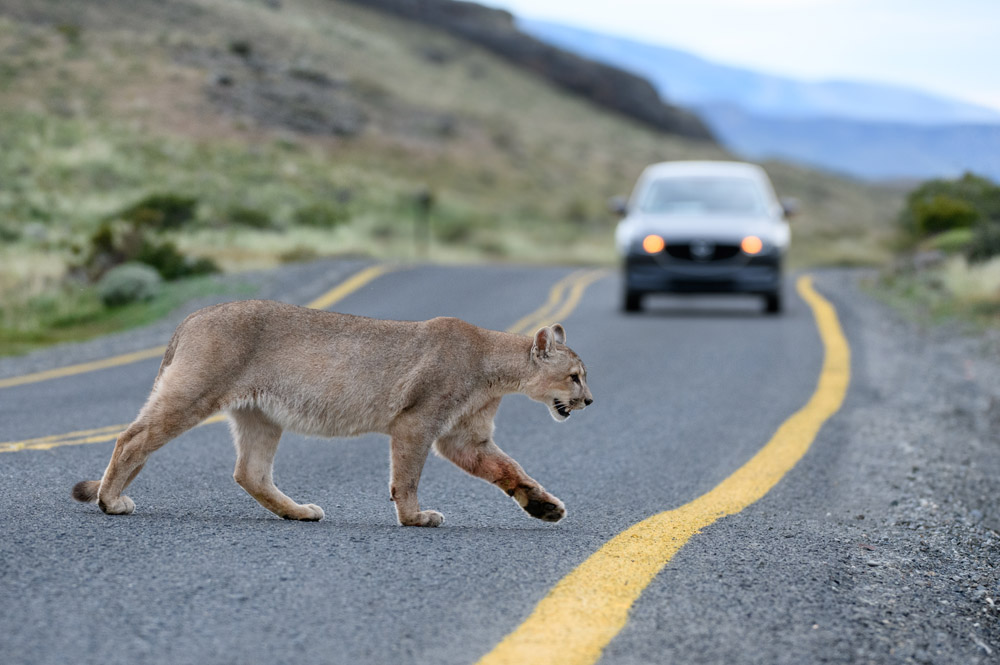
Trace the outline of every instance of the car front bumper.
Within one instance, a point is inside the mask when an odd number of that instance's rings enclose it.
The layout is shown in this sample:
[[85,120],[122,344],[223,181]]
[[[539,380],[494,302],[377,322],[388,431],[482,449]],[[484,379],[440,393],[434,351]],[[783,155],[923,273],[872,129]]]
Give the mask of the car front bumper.
[[625,290],[636,293],[732,293],[771,294],[780,291],[782,279],[782,261],[779,255],[752,257],[738,261],[712,262],[699,263],[690,261],[665,260],[654,256],[628,256],[624,263]]

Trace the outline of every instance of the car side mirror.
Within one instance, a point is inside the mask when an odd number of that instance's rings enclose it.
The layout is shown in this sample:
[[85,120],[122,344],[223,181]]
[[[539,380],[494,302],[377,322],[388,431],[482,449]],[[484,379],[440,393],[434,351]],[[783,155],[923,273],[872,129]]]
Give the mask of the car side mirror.
[[627,199],[623,196],[617,195],[608,199],[607,205],[610,212],[623,217],[627,215]]
[[784,217],[791,218],[798,214],[800,207],[800,202],[797,198],[791,197],[783,197],[780,201]]

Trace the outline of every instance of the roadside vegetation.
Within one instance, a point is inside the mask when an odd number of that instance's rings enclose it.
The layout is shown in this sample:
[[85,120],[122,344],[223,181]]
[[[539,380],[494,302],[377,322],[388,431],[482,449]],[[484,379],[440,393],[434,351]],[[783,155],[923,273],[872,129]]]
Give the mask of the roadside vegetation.
[[[230,0],[177,0],[171,3],[8,0],[0,10],[0,274],[0,354],[20,353],[51,342],[82,338],[153,319],[190,290],[213,288],[212,273],[271,268],[284,262],[350,255],[400,261],[508,261],[614,265],[613,217],[605,207],[610,196],[627,193],[645,164],[663,160],[732,158],[714,144],[654,131],[550,85],[466,41],[350,3],[291,0],[275,3]],[[877,264],[890,258],[901,193],[775,162],[765,165],[781,195],[799,198],[803,212],[793,220],[794,265]]]
[[891,269],[884,271],[878,282],[879,290],[891,301],[920,318],[932,321],[957,318],[972,321],[979,325],[1000,325],[1000,185],[984,177],[968,173],[953,180],[938,179],[925,182],[910,193],[898,218],[903,251]]

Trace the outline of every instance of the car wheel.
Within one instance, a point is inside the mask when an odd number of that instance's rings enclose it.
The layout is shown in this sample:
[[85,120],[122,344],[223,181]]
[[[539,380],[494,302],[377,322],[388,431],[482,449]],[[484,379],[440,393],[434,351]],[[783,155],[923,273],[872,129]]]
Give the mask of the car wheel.
[[769,314],[779,314],[782,310],[782,297],[780,292],[768,294],[765,297],[765,311]]
[[627,312],[637,312],[642,310],[642,294],[636,291],[626,290],[623,299],[623,310]]

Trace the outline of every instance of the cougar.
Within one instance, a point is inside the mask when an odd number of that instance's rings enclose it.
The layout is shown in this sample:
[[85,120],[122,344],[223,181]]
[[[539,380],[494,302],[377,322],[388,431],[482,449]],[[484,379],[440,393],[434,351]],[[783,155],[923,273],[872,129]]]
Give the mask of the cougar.
[[417,494],[419,479],[430,448],[465,471],[499,487],[531,516],[554,523],[566,515],[565,505],[524,472],[493,440],[495,415],[503,395],[518,392],[546,405],[554,420],[561,421],[593,402],[583,362],[566,344],[566,332],[560,324],[542,327],[531,337],[480,328],[458,319],[441,317],[419,322],[382,320],[305,308],[272,301],[250,300],[212,306],[194,312],[179,325],[167,347],[149,398],[134,421],[118,438],[102,480],[76,483],[71,495],[80,502],[96,502],[106,514],[129,514],[136,504],[122,493],[134,479],[150,454],[217,411],[227,413],[237,453],[234,480],[261,505],[285,519],[320,521],[325,513],[317,504],[298,504],[274,486],[271,467],[284,429],[313,437],[353,436],[371,432],[387,434],[391,440],[390,494],[400,525],[437,526],[444,522],[441,512],[420,509]]

